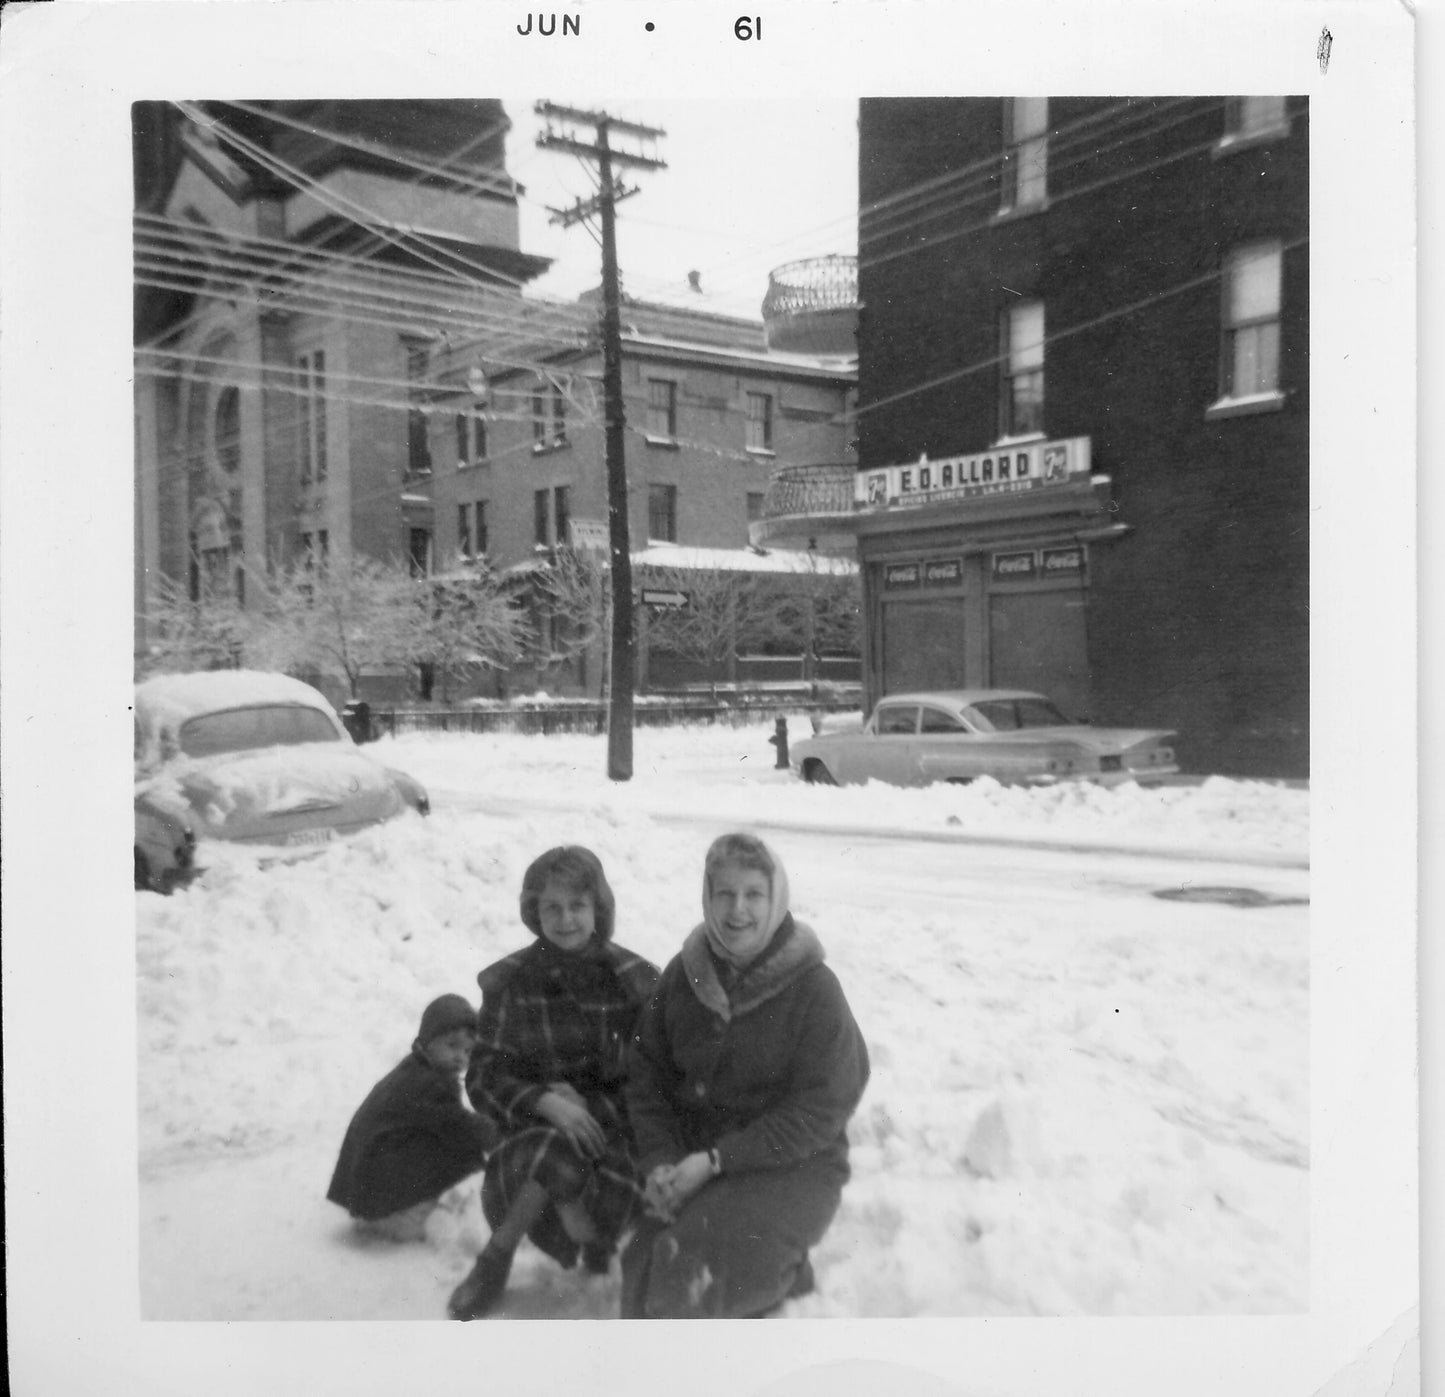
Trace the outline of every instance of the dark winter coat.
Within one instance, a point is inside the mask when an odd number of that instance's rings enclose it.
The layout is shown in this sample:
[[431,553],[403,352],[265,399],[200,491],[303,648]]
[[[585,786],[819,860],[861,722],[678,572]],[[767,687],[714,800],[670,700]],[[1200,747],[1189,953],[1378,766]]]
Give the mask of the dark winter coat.
[[[495,1123],[501,1139],[489,1162],[484,1202],[494,1226],[529,1179],[539,1180],[555,1200],[579,1196],[604,1243],[613,1243],[640,1207],[641,1185],[623,1101],[626,1056],[638,1015],[658,981],[657,967],[623,948],[597,938],[580,952],[562,952],[542,938],[487,968],[478,977],[483,996],[479,1038],[467,1077],[468,1092],[477,1110]],[[565,1082],[580,1092],[607,1139],[601,1159],[584,1159],[564,1135],[534,1113],[536,1104],[552,1084]],[[575,1251],[549,1210],[530,1234],[534,1242],[562,1263],[570,1265]],[[572,1191],[580,1177],[582,1193]]]
[[723,1171],[690,1198],[671,1222],[644,1215],[623,1257],[622,1318],[738,1318],[766,1313],[807,1286],[808,1251],[820,1241],[836,1212],[848,1174],[846,1125],[866,1086],[869,1070],[866,1046],[814,932],[788,915],[760,957],[738,972],[712,955],[703,926],[696,929],[667,968],[638,1028],[626,1097],[645,1173],[699,1150],[716,1149]]
[[483,1166],[485,1152],[496,1142],[496,1127],[464,1105],[457,1078],[433,1067],[416,1047],[408,1056],[373,1088],[353,1117],[344,1139],[327,1196],[359,1219],[376,1220],[436,1197]]
[[786,1168],[811,1160],[836,1162],[846,1170],[846,1125],[861,1097],[869,1076],[868,1053],[837,978],[827,966],[816,934],[787,916],[762,956],[737,974],[713,957],[701,926],[690,934],[680,955],[669,964],[639,1024],[630,1063],[627,1102],[644,1176],[660,1163],[672,1163],[697,1150],[718,1149],[724,1175]]

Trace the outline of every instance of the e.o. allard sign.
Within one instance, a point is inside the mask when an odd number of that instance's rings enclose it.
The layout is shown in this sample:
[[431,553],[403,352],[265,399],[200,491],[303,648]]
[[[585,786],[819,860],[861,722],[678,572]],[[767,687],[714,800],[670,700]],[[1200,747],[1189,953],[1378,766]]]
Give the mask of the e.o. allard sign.
[[1012,445],[977,454],[932,460],[924,456],[912,464],[889,466],[861,473],[855,486],[855,505],[870,509],[916,506],[1059,486],[1088,476],[1090,468],[1090,437],[1079,437]]

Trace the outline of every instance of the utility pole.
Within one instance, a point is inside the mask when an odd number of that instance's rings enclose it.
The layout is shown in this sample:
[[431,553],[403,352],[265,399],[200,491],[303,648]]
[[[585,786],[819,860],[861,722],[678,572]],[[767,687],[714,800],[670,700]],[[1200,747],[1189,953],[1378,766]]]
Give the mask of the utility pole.
[[[625,423],[621,373],[620,297],[615,232],[615,203],[639,191],[614,182],[613,165],[653,170],[666,168],[665,162],[647,153],[612,148],[612,134],[653,142],[666,132],[613,118],[604,112],[584,111],[539,100],[534,109],[549,125],[537,138],[539,148],[565,151],[598,163],[599,189],[596,195],[565,210],[550,210],[552,221],[566,227],[595,213],[600,213],[602,254],[603,319],[603,376],[611,577],[611,645],[608,714],[608,777],[615,781],[629,780],[633,772],[632,738],[634,709],[634,627],[628,493],[625,463]],[[596,134],[591,144],[578,138],[577,127],[590,126]],[[564,126],[560,132],[552,128],[554,120]]]

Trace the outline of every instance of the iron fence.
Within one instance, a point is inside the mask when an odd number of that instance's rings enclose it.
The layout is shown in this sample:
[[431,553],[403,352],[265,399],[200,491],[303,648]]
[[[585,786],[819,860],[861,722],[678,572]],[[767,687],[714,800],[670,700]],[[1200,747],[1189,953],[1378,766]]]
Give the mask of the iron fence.
[[[606,732],[607,705],[600,701],[576,701],[559,703],[498,706],[372,708],[372,734],[398,736],[410,733],[510,733],[545,736],[567,734],[599,735]],[[793,697],[786,693],[764,691],[718,698],[679,696],[660,702],[639,702],[634,709],[634,728],[706,724],[740,727],[768,721],[784,711],[790,714],[828,714],[858,710],[859,695],[843,693],[819,697]]]

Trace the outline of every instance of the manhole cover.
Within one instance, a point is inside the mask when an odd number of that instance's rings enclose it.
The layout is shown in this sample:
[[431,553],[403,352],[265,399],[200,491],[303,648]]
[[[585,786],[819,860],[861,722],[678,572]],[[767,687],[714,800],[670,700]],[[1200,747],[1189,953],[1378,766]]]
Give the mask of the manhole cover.
[[1268,906],[1298,905],[1307,904],[1309,899],[1303,897],[1281,896],[1265,893],[1253,888],[1243,887],[1185,885],[1179,887],[1157,890],[1153,894],[1156,898],[1186,902],[1214,903],[1238,907],[1254,908]]

